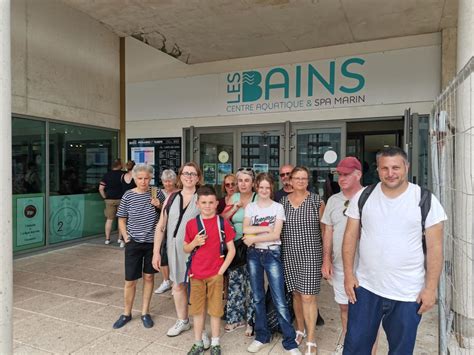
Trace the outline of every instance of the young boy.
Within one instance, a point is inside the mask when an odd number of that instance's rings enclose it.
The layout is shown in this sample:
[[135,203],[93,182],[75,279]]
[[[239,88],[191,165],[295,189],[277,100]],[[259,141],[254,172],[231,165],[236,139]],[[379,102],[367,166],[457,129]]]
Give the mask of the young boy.
[[[197,204],[201,214],[187,223],[184,244],[184,252],[189,253],[194,252],[189,270],[190,303],[189,314],[193,316],[195,341],[188,355],[204,354],[205,349],[202,339],[206,315],[205,314],[206,309],[211,318],[211,330],[212,334],[211,347],[211,355],[221,355],[219,340],[220,324],[223,313],[223,302],[222,298],[223,288],[223,275],[230,264],[235,254],[235,250],[233,241],[235,233],[229,222],[216,215],[216,210],[218,203],[217,197],[213,188],[204,185],[197,190],[198,199]],[[225,243],[227,250],[227,254],[224,259],[224,250],[221,240],[221,232],[222,228],[225,235]]]

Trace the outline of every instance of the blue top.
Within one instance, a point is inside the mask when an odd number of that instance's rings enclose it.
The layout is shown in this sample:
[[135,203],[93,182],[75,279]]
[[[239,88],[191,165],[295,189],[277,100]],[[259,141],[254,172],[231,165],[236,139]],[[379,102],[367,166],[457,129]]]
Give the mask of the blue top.
[[[234,227],[236,234],[234,240],[238,240],[242,238],[243,236],[243,223],[245,211],[245,208],[242,207],[237,210],[233,216],[232,215],[231,221]],[[234,193],[232,196],[231,201],[233,204],[238,202],[240,199],[240,193]],[[252,198],[250,202],[252,202],[257,200],[257,195],[254,191]]]

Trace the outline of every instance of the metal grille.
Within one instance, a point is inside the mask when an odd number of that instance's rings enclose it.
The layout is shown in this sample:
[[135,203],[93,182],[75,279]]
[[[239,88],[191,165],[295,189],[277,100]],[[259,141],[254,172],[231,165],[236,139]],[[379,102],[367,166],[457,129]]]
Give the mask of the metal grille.
[[448,216],[444,229],[444,267],[441,276],[439,294],[439,308],[440,354],[474,354],[474,266],[473,259],[474,249],[473,245],[474,235],[473,215],[474,203],[474,118],[473,114],[474,108],[473,77],[474,61],[473,57],[435,102],[430,121],[433,192],[440,200]]

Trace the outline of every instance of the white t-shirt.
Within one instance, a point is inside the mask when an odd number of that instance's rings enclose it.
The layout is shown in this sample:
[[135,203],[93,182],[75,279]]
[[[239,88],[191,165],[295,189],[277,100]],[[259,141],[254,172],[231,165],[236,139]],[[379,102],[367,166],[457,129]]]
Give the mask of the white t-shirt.
[[[257,205],[258,202],[253,202],[247,205],[245,209],[245,218],[251,218],[250,224],[253,226],[274,226],[277,220],[285,221],[286,220],[284,211],[283,206],[279,203],[273,201],[271,205],[267,207],[263,208]],[[257,248],[264,248],[270,245],[281,244],[281,240],[280,239],[269,242],[256,243],[255,246]]]
[[[342,248],[343,238],[347,222],[347,218],[344,214],[344,211],[347,210],[348,200],[342,191],[333,195],[328,199],[321,222],[325,224],[333,227],[333,264],[341,269],[342,269]],[[357,264],[357,255],[355,259],[355,264]]]
[[[401,301],[414,302],[424,285],[425,272],[422,245],[421,210],[419,206],[421,191],[420,187],[410,183],[406,191],[396,198],[389,198],[383,194],[380,182],[369,197],[362,210],[362,225],[361,238],[359,244],[359,263],[356,273],[360,286],[378,295],[389,299]],[[432,194],[431,207],[426,219],[425,228],[428,228],[448,218],[436,197]],[[352,198],[346,216],[356,219],[360,219],[358,201],[363,189]]]

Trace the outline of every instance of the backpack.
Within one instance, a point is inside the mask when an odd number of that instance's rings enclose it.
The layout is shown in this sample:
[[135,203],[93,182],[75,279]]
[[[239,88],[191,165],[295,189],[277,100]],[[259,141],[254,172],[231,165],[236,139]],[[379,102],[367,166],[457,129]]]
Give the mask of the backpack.
[[[227,250],[225,239],[226,235],[224,229],[224,219],[221,215],[217,215],[217,220],[218,228],[220,235],[220,258],[225,258]],[[186,263],[186,269],[184,283],[188,283],[188,279],[193,276],[191,269],[192,264],[192,260],[194,256],[200,247],[194,248],[190,254]],[[205,227],[200,214],[196,217],[196,221],[198,228],[198,234],[206,233]],[[190,305],[190,296],[191,288],[189,284],[188,284],[187,291],[188,305]]]
[[[426,253],[425,229],[425,225],[426,219],[431,207],[431,195],[432,197],[431,191],[425,188],[420,186],[421,190],[421,195],[419,204],[421,215],[422,238],[423,252]],[[376,183],[366,187],[362,192],[360,196],[358,201],[358,205],[360,220],[360,228],[362,228],[362,212],[363,208],[369,197],[374,190],[378,183]]]

